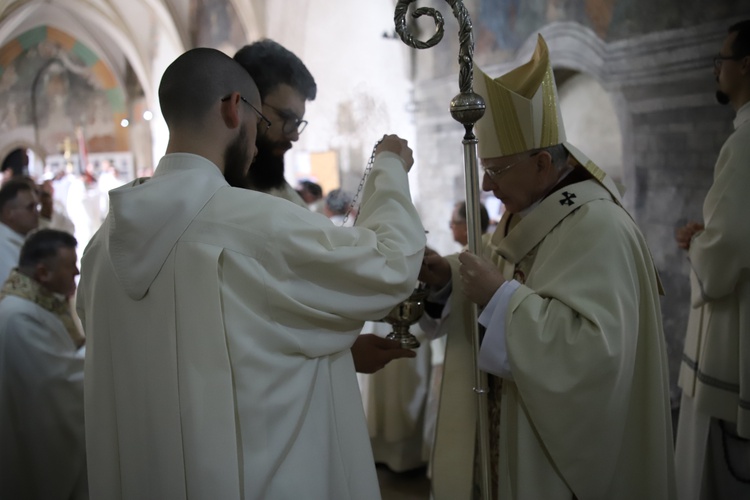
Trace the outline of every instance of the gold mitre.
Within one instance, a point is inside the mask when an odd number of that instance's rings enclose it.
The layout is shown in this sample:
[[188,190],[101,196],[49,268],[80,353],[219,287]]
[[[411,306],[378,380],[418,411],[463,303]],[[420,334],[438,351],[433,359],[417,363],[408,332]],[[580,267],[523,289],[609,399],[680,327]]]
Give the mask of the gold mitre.
[[529,62],[495,79],[491,78],[475,65],[474,70],[474,91],[484,98],[486,105],[486,113],[476,124],[475,129],[478,140],[478,153],[480,158],[492,158],[512,155],[528,151],[562,144],[577,161],[585,168],[619,200],[620,192],[612,180],[596,165],[579,150],[567,142],[547,45],[540,34],[536,48]]

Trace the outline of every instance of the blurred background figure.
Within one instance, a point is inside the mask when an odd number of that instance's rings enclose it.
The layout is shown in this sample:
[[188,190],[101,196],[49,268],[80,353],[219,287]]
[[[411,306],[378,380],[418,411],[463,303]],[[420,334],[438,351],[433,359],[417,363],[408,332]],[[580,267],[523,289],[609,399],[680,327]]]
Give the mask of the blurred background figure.
[[[357,374],[361,389],[372,450],[376,463],[385,465],[394,472],[403,472],[416,470],[427,466],[427,457],[423,453],[423,432],[430,375],[431,357],[431,347],[419,325],[412,325],[410,330],[422,345],[414,351],[417,357],[411,358],[395,359],[375,373],[367,375],[361,373]],[[392,331],[391,325],[381,322],[367,322],[362,331],[384,337]]]
[[[446,338],[445,333],[439,329],[439,323],[427,313],[421,317],[419,326],[426,332],[431,350],[431,366],[429,388],[427,398],[423,437],[423,457],[429,462],[432,454],[435,435],[437,417],[445,354]],[[449,223],[452,233],[454,241],[460,245],[462,250],[468,247],[468,231],[465,201],[460,201],[455,204]],[[480,228],[483,235],[487,233],[490,221],[487,209],[480,202]],[[439,317],[449,311],[430,311],[435,316]],[[428,470],[428,475],[431,475],[431,470]]]
[[[462,248],[468,246],[468,231],[467,224],[466,205],[465,201],[459,201],[455,206],[449,224],[455,242],[460,244]],[[481,233],[485,234],[489,226],[489,216],[487,210],[484,205],[480,203],[480,223]]]
[[98,187],[100,199],[100,212],[102,220],[105,218],[109,208],[109,191],[123,185],[124,183],[119,177],[119,173],[112,163],[109,159],[102,162],[98,181]]
[[[352,195],[346,191],[339,188],[331,191],[326,196],[324,201],[323,212],[332,222],[338,226],[342,226],[347,212],[352,201]],[[346,221],[346,226],[352,226],[354,217],[351,215]]]
[[39,221],[38,200],[34,183],[21,178],[8,181],[0,189],[0,283],[5,281],[13,268],[17,265],[22,246],[27,235],[38,227]]
[[42,228],[54,229],[67,232],[71,234],[75,234],[75,225],[68,216],[65,207],[54,198],[54,188],[51,180],[47,180],[38,186],[38,190],[40,203],[40,212],[39,227]]
[[18,148],[9,153],[3,162],[1,167],[2,175],[0,179],[0,186],[13,178],[28,175],[28,170],[29,160],[28,155],[25,149]]
[[72,318],[67,297],[73,293],[78,269],[76,265],[76,239],[71,235],[61,231],[45,229],[32,234],[24,244],[14,269],[0,291],[0,482],[3,498],[30,500],[84,500],[88,498],[83,407],[84,337]]
[[321,212],[323,203],[323,192],[320,185],[310,180],[303,180],[299,182],[298,191],[300,196],[312,211]]

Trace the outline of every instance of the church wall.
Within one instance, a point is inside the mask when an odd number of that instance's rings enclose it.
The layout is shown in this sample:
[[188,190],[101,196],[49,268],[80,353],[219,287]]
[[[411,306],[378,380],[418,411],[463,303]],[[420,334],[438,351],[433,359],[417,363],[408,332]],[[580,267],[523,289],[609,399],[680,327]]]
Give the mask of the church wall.
[[[731,132],[733,111],[714,102],[715,83],[711,58],[718,50],[730,24],[750,16],[750,4],[733,1],[714,2],[700,10],[683,2],[601,1],[576,2],[583,10],[572,10],[571,2],[548,1],[516,2],[512,0],[493,2],[466,1],[475,26],[476,47],[475,60],[490,76],[498,76],[527,60],[536,42],[536,32],[541,32],[549,44],[554,69],[581,72],[598,80],[612,99],[622,135],[622,157],[625,204],[637,220],[651,248],[666,291],[662,304],[669,355],[673,402],[678,402],[679,393],[676,382],[689,306],[688,263],[673,239],[675,229],[689,220],[701,220],[702,202],[712,180],[713,166],[722,143]],[[426,3],[439,8],[446,18],[446,37],[437,48],[417,52],[416,114],[419,148],[421,204],[429,204],[429,209],[422,207],[430,244],[441,251],[455,251],[447,226],[453,201],[464,197],[461,141],[462,129],[448,115],[448,102],[458,91],[456,57],[458,53],[457,27],[449,9],[437,2]],[[419,21],[425,40],[432,29],[428,19]],[[512,12],[513,19],[498,20],[491,17]],[[599,14],[611,11],[611,17],[606,24]]]

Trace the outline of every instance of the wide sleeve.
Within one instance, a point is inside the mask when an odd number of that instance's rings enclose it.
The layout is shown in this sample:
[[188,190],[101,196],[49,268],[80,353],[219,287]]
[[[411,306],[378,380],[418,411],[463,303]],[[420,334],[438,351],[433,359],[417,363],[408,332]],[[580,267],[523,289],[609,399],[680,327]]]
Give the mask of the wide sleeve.
[[[542,243],[526,283],[518,288],[508,306],[505,329],[508,355],[514,380],[529,416],[553,461],[566,479],[580,485],[580,463],[597,464],[600,470],[616,471],[615,454],[602,453],[602,446],[619,446],[632,393],[636,351],[642,334],[661,335],[656,276],[642,237],[624,211],[609,202],[600,203],[592,202],[582,207],[553,230]],[[606,436],[607,443],[591,440],[589,436]]]
[[695,281],[699,282],[699,287],[693,287],[692,306],[697,307],[708,301],[720,299],[734,292],[739,278],[750,272],[750,227],[747,223],[747,194],[750,190],[750,126],[746,125],[746,130],[738,130],[723,148],[717,161],[715,178],[704,203],[703,211],[705,230],[698,234],[691,243],[689,257]]
[[[283,226],[284,241],[274,259],[282,272],[287,271],[288,283],[280,283],[281,291],[308,307],[313,314],[332,315],[364,321],[382,319],[393,306],[404,299],[414,290],[425,244],[425,234],[417,212],[411,202],[406,174],[397,156],[382,152],[378,157],[362,194],[363,200],[355,228],[337,227],[323,216],[305,211],[295,211],[296,216],[287,221],[294,227]],[[288,266],[288,270],[281,269],[282,262]]]
[[280,218],[269,243],[271,249],[264,260],[273,283],[267,283],[268,303],[273,305],[273,314],[276,321],[287,326],[302,328],[306,325],[334,333],[361,328],[363,321],[379,321],[397,304],[414,291],[426,241],[423,227],[410,198],[407,176],[400,158],[390,153],[381,153],[376,158],[372,171],[364,188],[359,216],[354,227],[337,227],[323,215],[296,209]]

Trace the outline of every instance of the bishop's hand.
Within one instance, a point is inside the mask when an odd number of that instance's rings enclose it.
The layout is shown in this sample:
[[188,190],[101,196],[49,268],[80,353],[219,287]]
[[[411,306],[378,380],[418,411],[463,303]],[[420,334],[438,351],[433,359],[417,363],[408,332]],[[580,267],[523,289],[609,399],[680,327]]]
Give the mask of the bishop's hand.
[[480,306],[485,306],[504,282],[506,281],[501,273],[493,263],[468,251],[459,254],[460,267],[459,272],[465,295],[473,302]]

